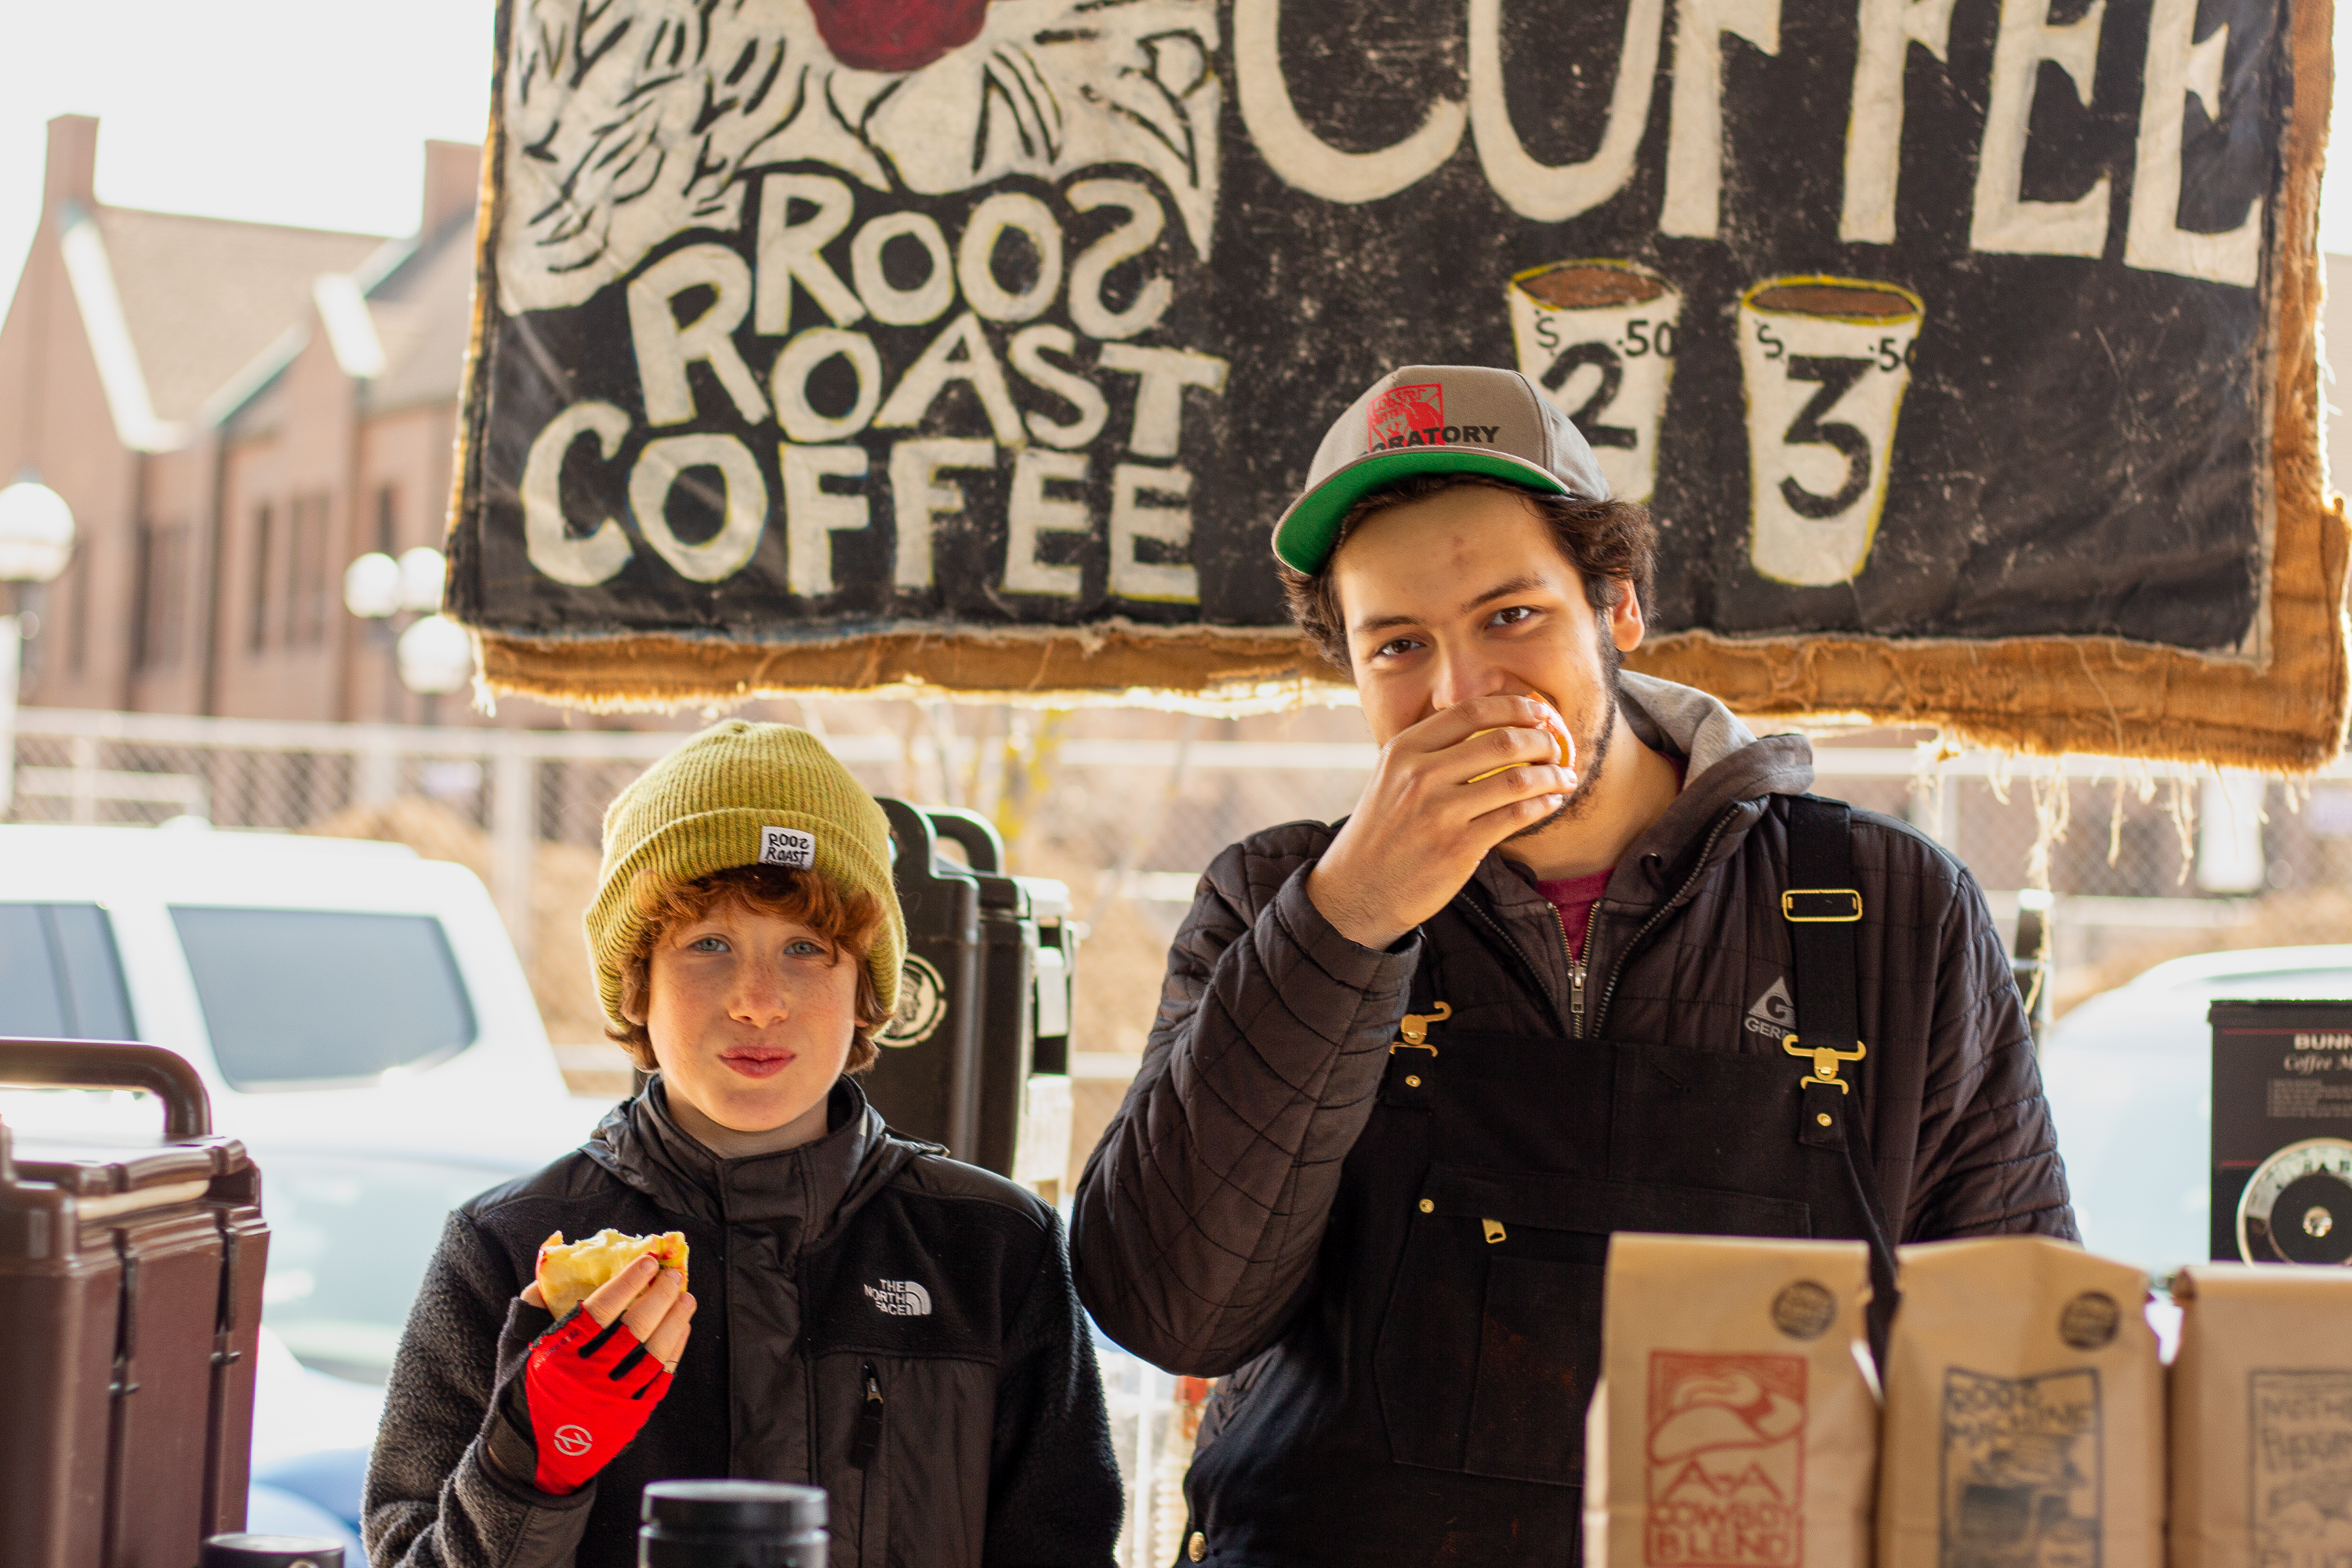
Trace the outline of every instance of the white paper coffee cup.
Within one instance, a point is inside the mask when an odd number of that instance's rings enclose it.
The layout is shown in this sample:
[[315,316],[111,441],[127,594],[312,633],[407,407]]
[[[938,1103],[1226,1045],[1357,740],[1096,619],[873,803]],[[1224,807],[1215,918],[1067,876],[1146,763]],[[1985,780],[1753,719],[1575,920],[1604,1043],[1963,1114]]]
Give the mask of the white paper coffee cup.
[[1743,293],[1738,310],[1739,352],[1745,388],[1751,477],[1751,564],[1766,579],[1798,585],[1827,585],[1851,581],[1865,565],[1883,510],[1893,444],[1924,311],[1919,296],[1893,283],[1824,277],[1790,277],[1758,282]]
[[1675,356],[1683,298],[1664,279],[1630,261],[1580,258],[1549,264],[1515,274],[1507,290],[1519,368],[1584,436],[1615,499],[1647,503],[1654,489],[1658,437]]

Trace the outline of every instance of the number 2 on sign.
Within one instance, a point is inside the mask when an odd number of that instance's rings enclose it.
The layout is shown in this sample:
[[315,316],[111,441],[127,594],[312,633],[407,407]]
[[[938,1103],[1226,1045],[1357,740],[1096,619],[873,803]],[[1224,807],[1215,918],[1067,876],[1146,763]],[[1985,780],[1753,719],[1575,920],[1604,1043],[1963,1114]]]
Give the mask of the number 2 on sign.
[[1625,374],[1620,353],[1604,342],[1586,342],[1572,346],[1558,356],[1541,379],[1549,391],[1565,395],[1565,388],[1578,371],[1591,366],[1601,372],[1598,383],[1591,395],[1570,417],[1592,447],[1635,448],[1639,437],[1633,428],[1601,423],[1601,416],[1617,398],[1623,384]]

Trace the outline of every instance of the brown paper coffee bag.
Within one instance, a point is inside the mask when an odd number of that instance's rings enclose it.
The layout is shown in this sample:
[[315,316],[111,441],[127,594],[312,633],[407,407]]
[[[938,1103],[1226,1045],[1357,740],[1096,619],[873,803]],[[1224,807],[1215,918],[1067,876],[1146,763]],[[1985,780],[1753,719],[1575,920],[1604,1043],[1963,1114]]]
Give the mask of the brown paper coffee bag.
[[2163,1568],[2163,1385],[2157,1338],[2146,1321],[2147,1277],[2139,1269],[2093,1257],[2074,1245],[2035,1237],[2004,1237],[1906,1247],[1898,1252],[1900,1297],[1888,1356],[1878,1511],[1879,1568]]
[[2184,1310],[2179,1351],[2171,1370],[2172,1498],[2170,1534],[2173,1568],[2339,1568],[2352,1561],[2352,1271],[2338,1268],[2210,1264],[2189,1266],[2174,1278],[2172,1290]]
[[1878,1408],[1858,1352],[1867,1296],[1867,1250],[1860,1244],[1617,1234],[1611,1238],[1604,1296],[1603,1375],[1588,1424],[1585,1551],[1587,1568],[1867,1568]]

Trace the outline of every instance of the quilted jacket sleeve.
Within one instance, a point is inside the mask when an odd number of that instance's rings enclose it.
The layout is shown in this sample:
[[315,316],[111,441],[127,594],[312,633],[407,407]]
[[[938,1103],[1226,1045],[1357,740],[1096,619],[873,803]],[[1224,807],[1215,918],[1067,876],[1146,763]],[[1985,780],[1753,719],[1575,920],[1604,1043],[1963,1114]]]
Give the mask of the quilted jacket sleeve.
[[1958,878],[1941,935],[1918,1142],[1916,1172],[1901,1239],[1916,1241],[2004,1233],[2032,1233],[2079,1240],[2029,1026],[2004,950],[1979,888],[1966,871],[1956,868]]
[[1214,1376],[1234,1369],[1275,1339],[1308,1286],[1346,1157],[1367,1121],[1418,958],[1418,936],[1386,952],[1362,948],[1330,927],[1306,895],[1306,877],[1329,830],[1293,824],[1229,848],[1209,868],[1171,952],[1161,1002],[1140,1071],[1089,1161],[1076,1195],[1072,1247],[1078,1294],[1105,1331],[1121,1344],[1171,1372]]

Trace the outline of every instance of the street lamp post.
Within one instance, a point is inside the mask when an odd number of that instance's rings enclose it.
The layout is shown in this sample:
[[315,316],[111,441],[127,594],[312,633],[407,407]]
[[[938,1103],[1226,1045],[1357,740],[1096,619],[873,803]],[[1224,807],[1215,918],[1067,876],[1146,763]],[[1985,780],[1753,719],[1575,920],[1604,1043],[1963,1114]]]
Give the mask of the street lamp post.
[[15,727],[22,664],[23,620],[20,602],[23,583],[49,583],[61,573],[70,557],[76,530],[70,508],[58,493],[28,477],[0,489],[0,584],[6,584],[6,613],[0,616],[0,821],[13,814]]
[[462,627],[437,613],[444,587],[446,563],[439,550],[419,545],[395,558],[382,552],[366,553],[351,562],[343,579],[345,607],[358,618],[381,622],[408,612],[420,616],[399,632],[394,646],[394,660],[401,683],[425,699],[425,722],[434,723],[438,697],[462,688],[473,674],[471,642]]

